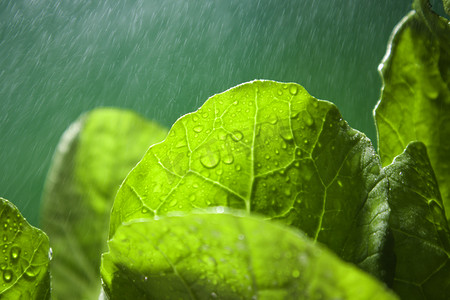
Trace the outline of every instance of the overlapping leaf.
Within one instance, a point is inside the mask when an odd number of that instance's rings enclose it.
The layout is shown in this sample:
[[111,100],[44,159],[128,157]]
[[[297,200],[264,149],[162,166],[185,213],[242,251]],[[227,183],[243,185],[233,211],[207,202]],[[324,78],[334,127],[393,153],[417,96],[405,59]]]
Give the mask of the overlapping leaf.
[[263,214],[269,219],[277,219],[301,229],[314,239],[324,243],[346,260],[354,262],[378,277],[384,277],[384,252],[388,214],[386,182],[383,177],[378,158],[370,142],[364,135],[348,126],[333,103],[314,99],[298,84],[286,84],[270,81],[254,81],[236,87],[212,97],[197,111],[180,118],[173,126],[166,140],[162,143],[151,147],[143,159],[127,177],[117,195],[111,215],[110,239],[121,224],[130,220],[163,215],[171,211],[189,211],[193,209],[221,205]]
[[50,250],[48,237],[40,230],[31,226],[23,217],[15,206],[7,200],[0,197],[0,250],[0,291],[0,299],[24,299],[37,300],[50,299],[50,291],[49,256]]
[[394,31],[389,44],[387,53],[380,67],[383,80],[383,86],[381,99],[376,108],[375,115],[377,126],[379,151],[383,165],[389,165],[395,156],[399,155],[410,141],[420,141],[425,144],[440,187],[445,208],[450,212],[450,61],[450,26],[447,20],[434,14],[428,7],[428,0],[415,1],[415,10],[408,14],[397,26]]
[[386,287],[367,274],[341,260],[296,230],[259,218],[222,213],[224,208],[219,206],[216,213],[193,214],[181,216],[163,217],[158,220],[140,220],[122,225],[117,230],[109,245],[110,252],[103,255],[102,264],[102,274],[105,289],[110,299],[294,299],[398,299]]
[[402,154],[396,157],[393,163],[385,169],[390,182],[389,203],[392,210],[390,220],[395,242],[396,269],[393,289],[404,299],[450,299],[450,233],[437,183],[424,144],[417,142],[412,142]]
[[53,297],[57,299],[97,299],[100,289],[100,255],[106,247],[110,209],[116,193],[125,176],[142,157],[149,146],[162,140],[167,133],[166,129],[148,121],[129,111],[110,108],[102,108],[87,113],[69,127],[59,143],[47,181],[43,201],[42,227],[49,235],[55,258],[52,263]]

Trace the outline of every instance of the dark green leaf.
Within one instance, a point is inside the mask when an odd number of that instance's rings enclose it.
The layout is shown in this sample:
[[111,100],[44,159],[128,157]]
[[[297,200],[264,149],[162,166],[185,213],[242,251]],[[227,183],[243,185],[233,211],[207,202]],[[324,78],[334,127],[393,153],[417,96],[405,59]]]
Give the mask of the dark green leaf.
[[217,213],[195,214],[181,216],[163,217],[158,220],[140,220],[125,224],[118,228],[115,235],[109,242],[110,252],[103,255],[101,271],[105,290],[111,299],[284,299],[398,299],[373,277],[344,262],[296,230],[260,218],[240,216],[221,213],[224,207],[217,207]]
[[40,230],[31,226],[23,217],[15,206],[7,200],[0,197],[0,248],[2,251],[0,253],[0,299],[31,299],[39,300],[50,299],[50,276],[49,272],[50,250],[48,237]]
[[69,127],[62,137],[54,156],[54,160],[47,179],[43,202],[42,227],[49,235],[54,254],[54,258],[51,267],[53,283],[53,297],[57,299],[97,299],[100,288],[100,255],[105,250],[108,230],[109,214],[115,194],[126,175],[145,153],[149,146],[162,140],[168,131],[142,118],[132,112],[109,108],[103,108],[87,113]]
[[389,202],[391,209],[390,221],[395,243],[395,254],[397,259],[395,276],[393,288],[403,299],[450,299],[450,234],[437,182],[427,155],[426,146],[419,142],[410,143],[404,152],[395,158],[393,163],[385,168],[390,183]]
[[298,84],[287,84],[270,81],[254,81],[236,87],[212,97],[197,111],[180,118],[173,126],[165,142],[152,146],[143,159],[127,177],[117,195],[111,215],[110,238],[122,223],[134,219],[164,215],[171,211],[184,211],[211,206],[226,206],[263,214],[269,219],[277,219],[301,229],[314,239],[325,244],[347,261],[351,261],[379,277],[384,277],[384,251],[388,216],[387,183],[380,168],[379,160],[370,142],[364,135],[348,126],[333,103],[314,99]]
[[[410,141],[422,141],[427,147],[429,156],[439,184],[446,210],[450,211],[450,57],[446,39],[450,39],[450,30],[448,26],[428,10],[424,10],[421,17],[415,12],[411,12],[399,23],[394,31],[389,44],[387,53],[379,69],[383,78],[383,85],[381,99],[376,108],[375,115],[377,126],[379,152],[384,166],[390,164],[395,156],[399,155]],[[424,14],[431,18],[430,24],[440,28],[440,32],[432,32],[424,20]]]

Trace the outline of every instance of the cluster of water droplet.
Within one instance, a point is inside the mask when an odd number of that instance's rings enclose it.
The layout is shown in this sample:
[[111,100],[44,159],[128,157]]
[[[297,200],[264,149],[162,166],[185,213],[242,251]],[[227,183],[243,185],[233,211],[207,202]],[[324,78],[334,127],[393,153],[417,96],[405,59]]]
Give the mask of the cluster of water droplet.
[[14,284],[17,279],[21,277],[27,280],[32,280],[40,273],[40,268],[30,265],[30,261],[32,258],[32,254],[30,250],[22,247],[24,243],[29,243],[30,236],[23,237],[24,232],[26,230],[22,216],[18,213],[16,209],[8,205],[5,206],[0,218],[1,222],[0,231],[1,241],[0,264],[0,270],[1,274],[0,279],[0,290],[7,288],[9,285]]

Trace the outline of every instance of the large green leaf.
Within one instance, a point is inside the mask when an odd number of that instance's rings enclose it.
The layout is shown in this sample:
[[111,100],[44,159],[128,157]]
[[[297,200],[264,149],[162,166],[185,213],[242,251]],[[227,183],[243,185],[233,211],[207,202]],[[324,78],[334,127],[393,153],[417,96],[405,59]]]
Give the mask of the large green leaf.
[[7,200],[0,197],[0,250],[0,288],[0,299],[33,299],[37,300],[50,299],[50,275],[49,270],[50,252],[48,236],[40,230],[31,226],[23,217],[15,206]]
[[144,158],[128,176],[122,185],[115,200],[111,216],[110,238],[123,222],[139,218],[159,216],[171,211],[184,211],[211,206],[226,206],[263,214],[269,219],[277,219],[301,229],[314,239],[325,244],[346,260],[354,262],[378,277],[384,277],[383,254],[389,210],[387,202],[387,183],[381,170],[379,161],[370,142],[364,135],[348,126],[333,103],[314,99],[298,84],[287,84],[270,81],[255,81],[243,84],[210,98],[200,109],[179,119],[173,126],[165,141],[150,148]]
[[53,283],[53,297],[57,299],[97,299],[100,288],[100,255],[106,247],[110,211],[115,194],[126,175],[145,153],[149,146],[162,140],[167,133],[166,129],[148,121],[129,111],[110,108],[95,109],[81,117],[64,133],[58,146],[47,180],[43,200],[42,228],[48,233],[54,253],[54,257],[51,267]]
[[395,241],[396,269],[393,289],[404,299],[450,299],[450,233],[437,183],[424,144],[419,142],[410,143],[404,152],[395,158],[393,163],[385,168],[390,183],[389,202],[391,209],[390,221]]
[[446,210],[450,212],[450,25],[445,19],[436,15],[430,11],[426,5],[429,1],[416,1],[415,6],[418,12],[413,11],[406,16],[396,27],[391,38],[386,55],[380,67],[383,83],[381,99],[375,110],[375,115],[378,133],[378,146],[383,166],[390,164],[395,156],[399,155],[410,141],[421,141],[427,146],[429,157],[437,178]]
[[397,299],[383,285],[367,274],[344,262],[296,230],[260,218],[227,214],[223,214],[224,207],[216,207],[217,213],[194,214],[182,216],[163,217],[157,220],[140,220],[122,225],[109,242],[110,252],[103,255],[101,271],[105,290],[111,299],[285,299]]

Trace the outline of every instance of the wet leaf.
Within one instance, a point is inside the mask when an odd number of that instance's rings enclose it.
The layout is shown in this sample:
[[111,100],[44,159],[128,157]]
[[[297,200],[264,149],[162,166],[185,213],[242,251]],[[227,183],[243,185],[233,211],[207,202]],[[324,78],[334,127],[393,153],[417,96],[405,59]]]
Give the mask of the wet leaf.
[[391,38],[386,55],[380,67],[383,80],[383,85],[381,99],[375,110],[375,115],[378,133],[378,141],[379,151],[383,166],[389,165],[396,156],[402,153],[404,148],[412,141],[421,141],[426,145],[429,157],[437,178],[446,210],[450,212],[450,61],[450,28],[447,21],[431,12],[426,5],[428,1],[416,1],[415,6],[418,12],[413,11],[406,16],[396,27]]
[[384,285],[352,265],[344,262],[330,252],[303,235],[297,230],[255,217],[222,213],[224,207],[217,207],[218,213],[193,214],[181,216],[163,217],[158,220],[139,220],[120,226],[109,243],[110,252],[103,255],[101,272],[104,282],[104,287],[110,299],[289,299],[398,299]]
[[425,145],[419,142],[414,142],[409,144],[403,153],[395,158],[393,163],[385,168],[390,183],[389,202],[391,209],[390,221],[395,243],[396,268],[393,289],[399,294],[402,299],[450,299],[450,233],[436,179],[428,157]]
[[51,267],[53,286],[53,297],[57,299],[97,299],[100,289],[100,256],[106,247],[110,211],[115,194],[126,175],[142,157],[149,146],[162,140],[167,133],[165,129],[142,118],[133,112],[110,108],[100,108],[92,111],[82,116],[67,129],[60,141],[47,180],[43,200],[42,228],[48,233],[54,253],[54,257]]
[[325,244],[345,260],[353,262],[380,278],[384,278],[385,244],[388,213],[386,181],[371,143],[364,135],[348,126],[333,103],[312,98],[301,86],[270,81],[252,81],[238,86],[208,99],[200,109],[179,119],[173,126],[164,142],[151,147],[143,159],[127,177],[117,195],[111,215],[110,239],[122,223],[135,219],[165,215],[172,211],[185,211],[212,206],[225,206],[263,214],[269,219],[276,219],[301,229],[312,238]]
[[0,299],[33,299],[37,300],[46,299],[50,299],[50,282],[49,263],[50,259],[49,255],[50,251],[48,238],[45,233],[29,224],[23,217],[15,206],[7,200],[0,197]]

